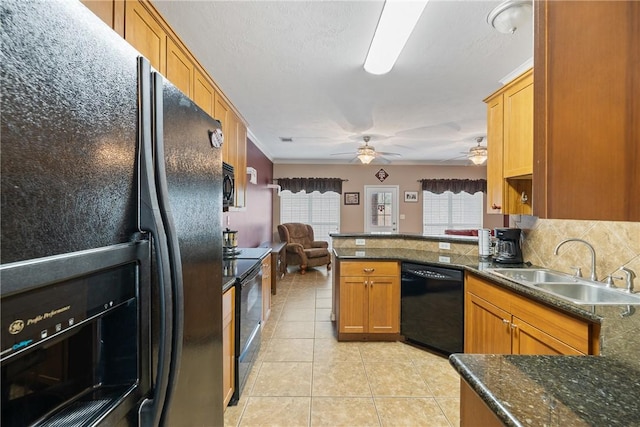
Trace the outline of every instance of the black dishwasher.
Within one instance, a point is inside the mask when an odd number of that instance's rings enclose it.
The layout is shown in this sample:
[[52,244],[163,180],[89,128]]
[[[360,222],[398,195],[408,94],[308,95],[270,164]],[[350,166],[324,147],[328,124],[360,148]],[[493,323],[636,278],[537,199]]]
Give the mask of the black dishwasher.
[[459,270],[415,263],[403,262],[401,272],[401,333],[407,341],[420,345],[444,354],[459,353],[463,352],[464,330],[464,285],[463,272]]

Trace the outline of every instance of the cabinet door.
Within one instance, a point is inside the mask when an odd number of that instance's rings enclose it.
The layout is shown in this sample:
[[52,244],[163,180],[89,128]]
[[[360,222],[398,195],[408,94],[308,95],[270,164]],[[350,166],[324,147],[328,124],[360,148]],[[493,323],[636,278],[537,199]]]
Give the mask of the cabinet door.
[[187,96],[191,99],[193,96],[194,66],[191,60],[184,52],[179,45],[169,38],[167,40],[167,52],[166,77],[171,82]]
[[237,117],[235,117],[236,131],[235,169],[240,172],[235,174],[235,179],[236,187],[235,191],[236,207],[246,207],[247,176],[246,170],[247,166],[247,161],[246,157],[247,151],[247,131],[243,122]]
[[112,28],[114,27],[114,0],[81,0],[81,2],[104,22]]
[[161,26],[153,16],[139,1],[132,0],[126,2],[124,38],[137,50],[150,61],[152,67],[164,75],[166,72],[166,34]]
[[511,313],[514,317],[514,325],[521,331],[513,337],[521,343],[514,343],[514,347],[531,355],[530,351],[537,351],[538,345],[535,341],[542,343],[554,351],[560,351],[564,354],[597,354],[598,349],[591,343],[592,329],[590,322],[572,316],[524,297],[514,294],[511,299]]
[[233,137],[230,133],[230,108],[220,93],[215,92],[214,118],[220,121],[224,138],[224,142],[222,148],[222,160],[227,163],[231,164],[230,158],[229,156],[231,144],[235,144],[235,134],[235,130]]
[[269,318],[271,309],[271,273],[272,275],[271,266],[271,256],[269,255],[263,260],[261,265],[262,269],[262,284],[263,310],[262,321],[265,322]]
[[367,308],[366,277],[340,277],[340,296],[339,333],[365,333],[367,330],[367,322],[368,312]]
[[545,1],[533,1],[535,10],[534,61],[536,69],[535,78],[536,129],[535,138],[534,215],[544,218],[621,221],[640,221],[640,204],[638,200],[640,185],[640,102],[640,54],[638,48],[640,5],[638,1]]
[[532,71],[525,74],[504,92],[504,113],[503,174],[504,178],[531,175],[533,170],[533,78]]
[[584,354],[550,335],[545,333],[524,321],[514,316],[512,320],[512,353],[524,355],[584,355]]
[[222,342],[223,346],[223,406],[226,408],[234,392],[234,386],[235,334],[234,316],[235,296],[235,288],[231,287],[228,291],[224,293],[222,301],[223,310],[222,314],[223,322]]
[[215,93],[213,87],[209,81],[199,69],[195,69],[194,74],[194,78],[193,99],[195,103],[212,117],[215,117],[214,111],[215,99]]
[[399,333],[400,317],[400,308],[398,302],[400,299],[400,286],[398,277],[383,277],[371,276],[368,280],[368,325],[367,332],[372,333]]
[[502,213],[503,197],[503,98],[503,94],[498,95],[485,101],[487,104],[487,153],[487,205],[486,209],[487,213]]
[[465,353],[488,354],[510,354],[512,346],[511,343],[511,330],[510,326],[511,315],[506,311],[471,293],[467,292],[465,300]]

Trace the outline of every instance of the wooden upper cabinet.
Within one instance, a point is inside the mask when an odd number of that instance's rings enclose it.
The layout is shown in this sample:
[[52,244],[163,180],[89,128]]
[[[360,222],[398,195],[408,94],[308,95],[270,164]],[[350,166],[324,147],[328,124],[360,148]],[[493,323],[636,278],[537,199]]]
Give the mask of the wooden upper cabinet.
[[112,28],[114,27],[114,0],[81,0],[81,2],[104,22]]
[[186,55],[179,45],[169,38],[167,38],[167,50],[166,57],[167,61],[166,66],[166,77],[171,82],[186,95],[193,99],[194,75],[194,65],[190,58]]
[[487,172],[487,213],[518,214],[531,215],[533,155],[533,70],[528,70],[485,99],[487,106],[487,143],[488,149]]
[[246,207],[246,192],[248,183],[246,170],[247,168],[247,129],[243,122],[237,117],[235,118],[236,128],[236,139],[235,162],[236,173],[235,174],[235,182],[236,186],[235,190],[236,206],[241,207]]
[[124,37],[131,45],[150,61],[152,67],[160,72],[161,74],[166,75],[166,54],[167,38],[166,33],[160,24],[141,2],[133,1],[126,1],[125,8],[125,14]]
[[215,117],[214,110],[215,112],[215,90],[209,81],[199,69],[194,69],[194,76],[193,99],[195,103],[212,117]]
[[640,51],[638,44],[640,29],[640,1],[576,1],[566,2],[545,0],[534,2],[535,121],[534,215],[544,218],[598,220],[640,221],[640,90]]
[[532,69],[511,83],[504,93],[503,102],[504,106],[503,113],[504,126],[503,131],[503,176],[506,178],[531,175],[533,171],[533,81]]
[[487,207],[486,209],[487,213],[502,213],[503,195],[503,94],[501,93],[491,98],[486,100],[487,106]]
[[230,125],[230,119],[231,111],[229,106],[221,95],[217,92],[215,92],[214,107],[214,118],[220,121],[224,137],[224,141],[222,147],[222,161],[232,164],[229,155],[232,138],[235,138],[235,129],[233,137],[230,133],[231,132]]

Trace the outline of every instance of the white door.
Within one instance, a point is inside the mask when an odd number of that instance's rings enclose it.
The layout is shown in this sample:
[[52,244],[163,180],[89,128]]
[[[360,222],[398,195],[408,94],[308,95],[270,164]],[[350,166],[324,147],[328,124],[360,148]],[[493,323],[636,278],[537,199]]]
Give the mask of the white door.
[[398,233],[398,200],[399,186],[365,186],[364,189],[365,226],[364,233],[376,233],[385,234]]

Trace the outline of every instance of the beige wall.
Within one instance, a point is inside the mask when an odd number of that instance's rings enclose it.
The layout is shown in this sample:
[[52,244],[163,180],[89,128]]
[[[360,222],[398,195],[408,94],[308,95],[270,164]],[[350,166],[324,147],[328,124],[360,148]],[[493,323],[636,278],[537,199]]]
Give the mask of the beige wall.
[[[405,214],[405,220],[400,219],[399,233],[422,233],[422,203],[420,179],[486,179],[486,167],[464,166],[401,165],[366,165],[356,164],[350,165],[284,164],[274,164],[274,178],[315,177],[327,178],[332,177],[345,179],[349,181],[343,183],[343,192],[360,192],[361,201],[359,205],[351,205],[345,206],[343,200],[341,204],[341,233],[355,233],[364,231],[364,205],[362,201],[365,185],[390,185],[399,186],[400,214]],[[502,226],[503,215],[484,214],[484,228],[493,228]],[[419,203],[404,203],[404,191],[419,191]],[[279,222],[280,215],[279,208],[279,201],[274,199],[273,208],[274,228]],[[382,167],[389,175],[384,182],[380,182],[375,175]]]
[[[634,271],[640,277],[640,227],[640,222],[589,221],[567,220],[547,220],[529,216],[511,216],[510,221],[512,226],[520,228],[524,230],[523,254],[525,261],[557,270],[572,273],[571,266],[581,266],[584,277],[589,277],[591,270],[590,265],[591,255],[587,247],[583,244],[570,242],[561,247],[557,256],[553,254],[555,246],[565,238],[579,238],[587,241],[595,248],[596,256],[596,268],[598,279],[602,280],[609,274],[613,274],[620,266],[626,266]],[[640,278],[636,278],[635,283],[635,290],[640,292]],[[616,286],[623,287],[623,280],[615,280]],[[617,272],[614,276],[623,276],[622,272]]]

